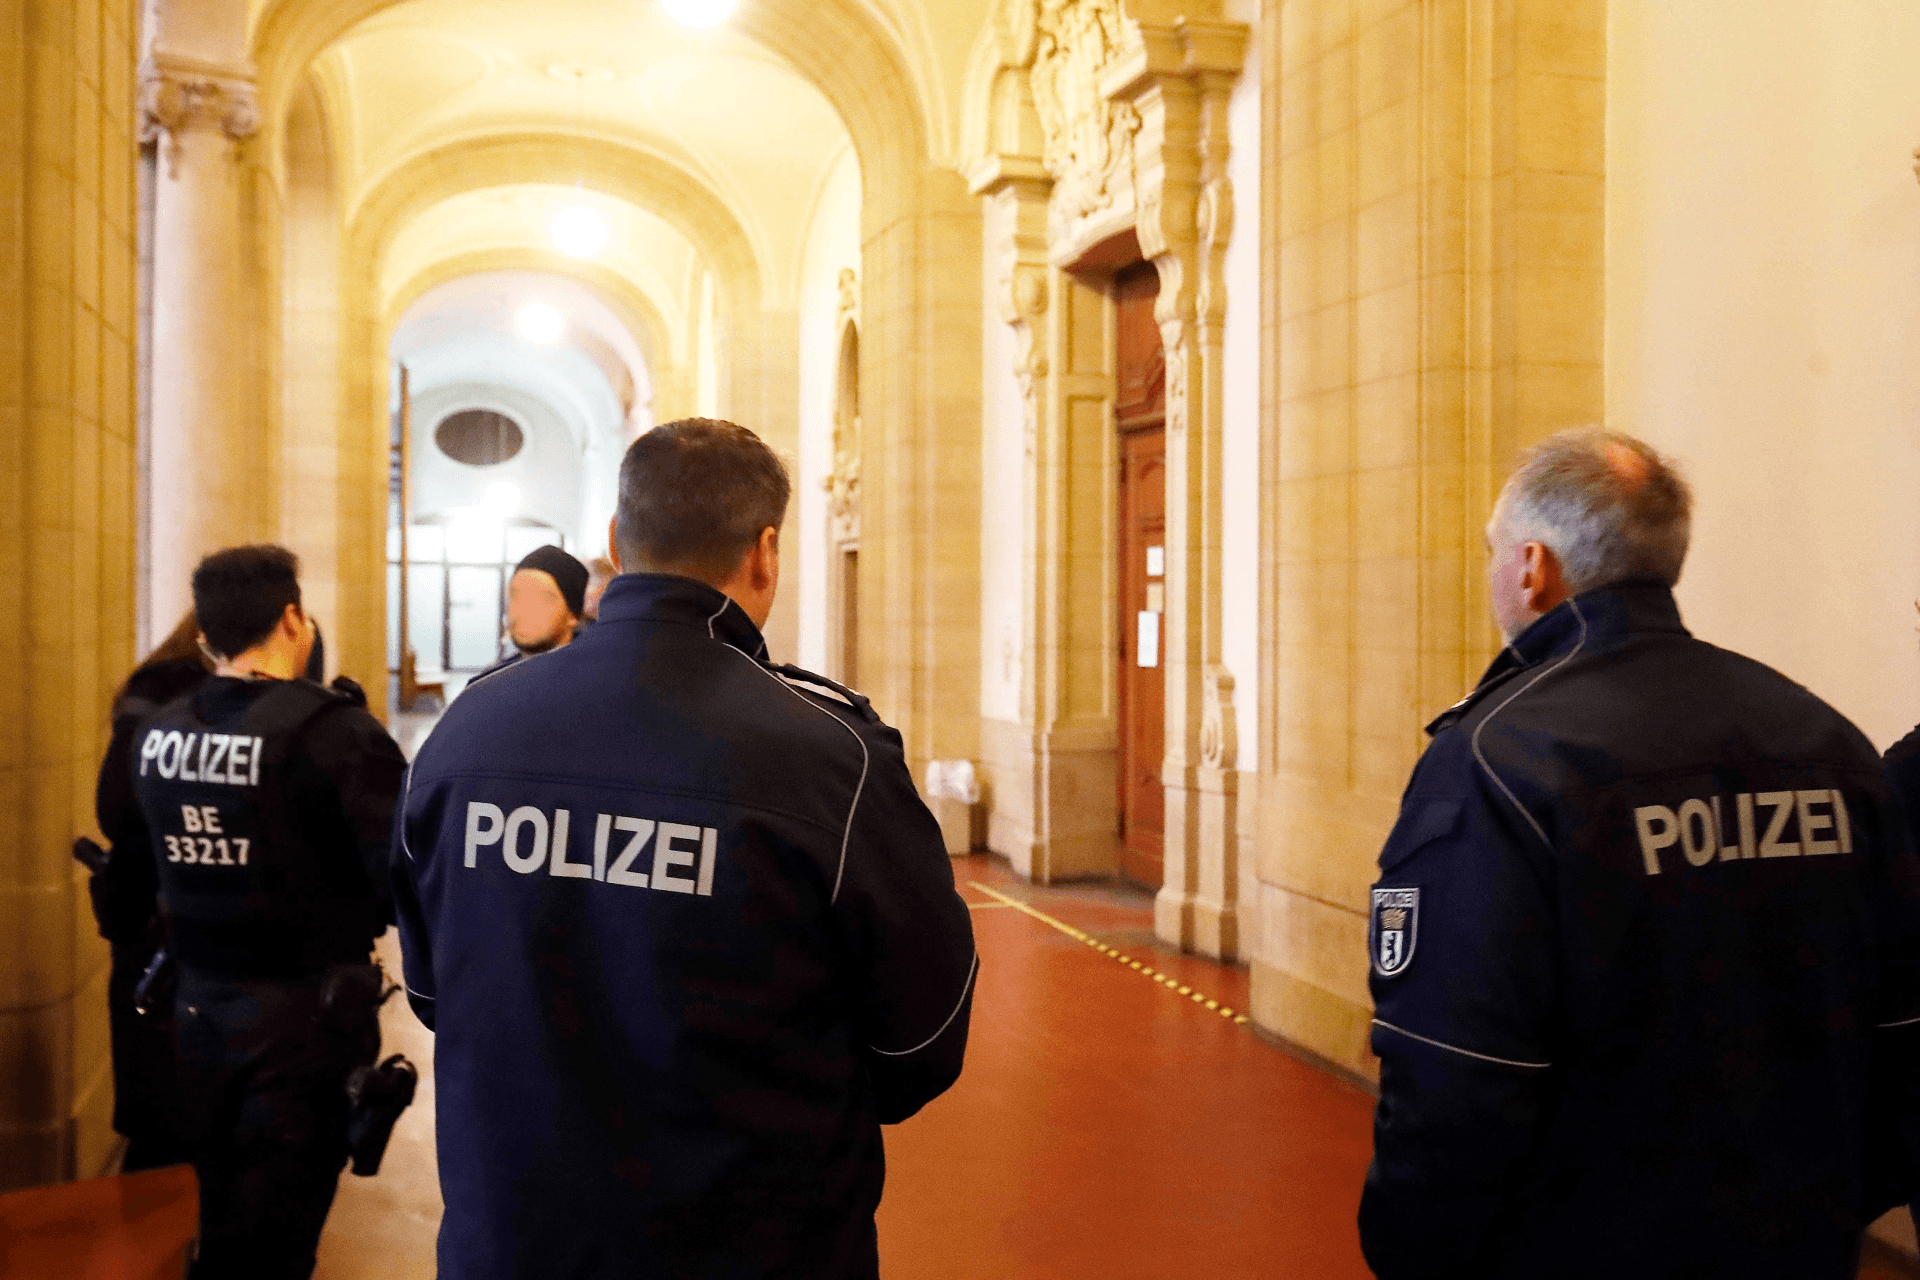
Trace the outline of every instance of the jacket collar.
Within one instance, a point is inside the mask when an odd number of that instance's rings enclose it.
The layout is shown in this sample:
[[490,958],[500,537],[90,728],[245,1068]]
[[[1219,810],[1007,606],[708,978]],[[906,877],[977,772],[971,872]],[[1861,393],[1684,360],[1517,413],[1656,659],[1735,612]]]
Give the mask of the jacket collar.
[[1671,589],[1655,578],[1627,578],[1596,588],[1562,602],[1519,634],[1497,655],[1472,692],[1426,727],[1431,735],[1451,725],[1481,697],[1512,674],[1572,656],[1576,650],[1589,653],[1610,651],[1633,634],[1659,632],[1688,636]]
[[767,662],[767,647],[761,632],[736,602],[711,585],[689,578],[657,573],[620,574],[609,582],[602,595],[598,616],[598,624],[632,621],[669,622],[693,627],[757,660]]

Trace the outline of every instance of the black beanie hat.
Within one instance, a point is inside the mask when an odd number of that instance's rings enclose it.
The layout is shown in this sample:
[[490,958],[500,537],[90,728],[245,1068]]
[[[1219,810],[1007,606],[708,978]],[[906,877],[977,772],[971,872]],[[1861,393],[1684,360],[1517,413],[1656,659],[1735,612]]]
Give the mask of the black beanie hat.
[[577,617],[583,614],[589,571],[579,560],[559,547],[549,544],[537,548],[524,557],[516,566],[515,571],[530,569],[542,571],[552,577],[572,613]]

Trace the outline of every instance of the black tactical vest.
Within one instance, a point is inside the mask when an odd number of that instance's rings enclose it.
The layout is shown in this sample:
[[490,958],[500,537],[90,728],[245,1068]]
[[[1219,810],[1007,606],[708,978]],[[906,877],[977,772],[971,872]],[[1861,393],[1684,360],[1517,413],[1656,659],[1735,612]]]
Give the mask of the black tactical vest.
[[132,757],[133,784],[151,838],[172,952],[187,969],[240,980],[286,979],[319,972],[331,964],[364,961],[372,939],[381,930],[375,898],[352,847],[341,847],[345,833],[291,784],[290,773],[303,732],[319,717],[356,703],[351,698],[306,680],[277,681],[239,714],[211,724],[203,718],[203,690],[170,703],[136,731]]

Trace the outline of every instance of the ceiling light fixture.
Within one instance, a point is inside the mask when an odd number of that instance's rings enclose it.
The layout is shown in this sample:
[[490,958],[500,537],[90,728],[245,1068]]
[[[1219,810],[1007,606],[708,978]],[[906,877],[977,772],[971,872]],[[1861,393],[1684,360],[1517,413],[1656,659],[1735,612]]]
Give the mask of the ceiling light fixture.
[[556,308],[544,303],[531,303],[521,308],[517,316],[517,329],[521,337],[530,342],[542,345],[551,345],[558,342],[564,330],[564,319]]
[[735,8],[735,0],[662,0],[670,15],[683,24],[698,28],[714,27],[727,19]]
[[509,481],[498,481],[486,486],[483,497],[483,507],[491,514],[502,519],[510,518],[518,512],[521,499],[521,492],[518,486]]
[[573,257],[583,259],[593,257],[605,247],[609,239],[609,229],[603,217],[593,209],[582,203],[573,203],[561,209],[552,219],[550,229],[554,242],[561,252]]

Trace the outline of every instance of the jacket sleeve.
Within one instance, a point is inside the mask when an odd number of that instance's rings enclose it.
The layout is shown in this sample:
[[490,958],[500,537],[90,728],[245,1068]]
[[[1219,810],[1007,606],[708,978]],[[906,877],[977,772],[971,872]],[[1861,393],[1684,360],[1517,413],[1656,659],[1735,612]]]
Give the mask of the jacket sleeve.
[[403,983],[409,1003],[422,1023],[431,1030],[435,1028],[435,982],[430,937],[419,899],[416,856],[409,829],[409,806],[412,800],[410,768],[403,784],[401,803],[396,807],[393,838],[390,843],[390,872],[395,918],[402,950]]
[[397,743],[369,713],[357,706],[321,714],[307,734],[306,747],[315,764],[324,772],[339,800],[341,815],[353,838],[355,854],[377,898],[381,922],[392,923],[393,911],[388,879],[395,813],[407,765]]
[[854,961],[867,1068],[882,1123],[896,1123],[909,1117],[957,1081],[964,1058],[977,965],[970,915],[957,891],[938,825],[913,785],[896,731],[871,723],[862,735],[867,754],[865,773],[850,821],[833,904]]
[[1890,751],[1886,770],[1893,796],[1850,795],[1847,800],[1857,825],[1871,824],[1874,878],[1875,956],[1878,981],[1873,1018],[1875,1026],[1867,1114],[1865,1187],[1869,1217],[1920,1198],[1920,850],[1914,839],[1916,817],[1920,817],[1920,754],[1897,757]]
[[136,715],[118,716],[100,771],[96,789],[96,819],[109,844],[110,854],[106,868],[92,878],[89,886],[101,935],[114,945],[142,941],[157,910],[158,876],[144,819],[133,785],[133,740],[140,721]]
[[[1382,1062],[1373,1159],[1363,1191],[1359,1222],[1363,1252],[1380,1280],[1431,1280],[1482,1275],[1478,1260],[1538,1138],[1551,1068],[1549,1033],[1555,999],[1552,912],[1539,861],[1549,852],[1525,815],[1487,782],[1457,742],[1438,741],[1415,775],[1383,854],[1369,922],[1370,983],[1376,1005],[1371,1044]],[[1393,924],[1403,931],[1397,940],[1381,936]]]

